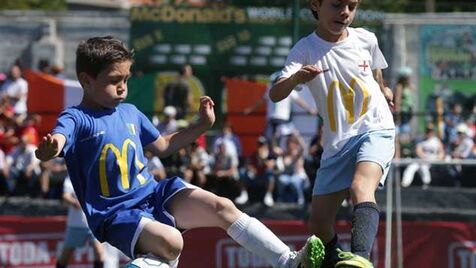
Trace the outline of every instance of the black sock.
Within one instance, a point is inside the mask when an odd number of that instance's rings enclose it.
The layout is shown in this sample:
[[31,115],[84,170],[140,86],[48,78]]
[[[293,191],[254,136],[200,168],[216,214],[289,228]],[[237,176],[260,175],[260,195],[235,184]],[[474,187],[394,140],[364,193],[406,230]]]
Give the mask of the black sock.
[[56,268],[66,268],[67,266],[68,265],[64,265],[57,263],[56,264]]
[[352,221],[351,240],[351,252],[355,254],[363,257],[368,259],[370,255],[371,248],[375,239],[378,230],[379,218],[379,210],[376,203],[370,202],[364,202],[358,204],[354,206],[354,209]]
[[93,267],[96,268],[102,268],[104,267],[104,263],[101,261],[95,261]]

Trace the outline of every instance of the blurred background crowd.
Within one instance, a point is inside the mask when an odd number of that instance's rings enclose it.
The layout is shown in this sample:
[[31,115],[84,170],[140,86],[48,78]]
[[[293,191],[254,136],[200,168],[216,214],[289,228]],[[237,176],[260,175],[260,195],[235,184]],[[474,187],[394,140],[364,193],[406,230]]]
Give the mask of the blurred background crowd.
[[[4,41],[0,45],[3,57],[0,61],[0,194],[4,196],[26,196],[60,200],[67,170],[61,158],[42,164],[34,156],[35,149],[48,124],[66,104],[55,111],[36,108],[29,111],[32,101],[57,103],[57,97],[41,92],[31,96],[32,87],[38,92],[38,79],[29,79],[27,72],[40,73],[48,82],[77,80],[74,73],[74,51],[79,41],[93,35],[113,34],[128,43],[136,51],[136,61],[129,84],[129,100],[145,113],[162,133],[170,133],[189,124],[196,112],[200,95],[207,94],[215,100],[218,119],[213,129],[190,146],[165,159],[150,157],[149,168],[157,180],[172,176],[180,176],[192,183],[234,200],[239,204],[259,202],[272,207],[277,201],[305,205],[309,200],[322,152],[319,107],[315,107],[305,88],[276,104],[270,103],[266,92],[239,91],[242,96],[226,94],[229,79],[263,84],[265,89],[275,80],[294,40],[313,29],[314,21],[307,7],[307,1],[254,1],[243,0],[229,1],[186,0],[182,1],[121,0],[71,1],[5,1],[2,6],[0,25]],[[414,159],[442,161],[475,159],[476,107],[475,93],[476,29],[470,22],[475,18],[469,13],[453,13],[457,11],[474,11],[471,5],[448,5],[437,0],[415,1],[411,0],[385,1],[364,1],[354,23],[354,27],[365,27],[377,33],[381,47],[390,65],[384,74],[395,95],[394,119],[397,126],[396,159]],[[476,187],[475,165],[435,165],[416,161],[408,165],[399,166],[402,186],[440,187]],[[257,117],[265,118],[265,126],[254,125]],[[44,9],[33,13],[27,9]],[[225,107],[235,101],[234,108]]]
[[[240,204],[251,202],[261,202],[268,206],[273,206],[275,202],[292,203],[303,205],[309,200],[322,152],[321,120],[316,109],[300,104],[318,122],[315,134],[306,142],[298,129],[292,124],[291,103],[302,101],[299,96],[290,96],[288,100],[275,104],[269,102],[266,91],[262,98],[255,99],[256,103],[242,110],[244,125],[248,116],[252,116],[256,108],[267,103],[266,126],[256,140],[256,149],[250,154],[244,155],[239,136],[234,133],[234,125],[227,121],[226,114],[216,128],[176,154],[164,159],[149,156],[148,168],[157,180],[173,176],[180,176],[189,182],[231,199]],[[7,196],[25,196],[58,199],[62,196],[63,182],[68,173],[64,162],[60,157],[43,164],[33,155],[40,138],[39,128],[43,116],[27,111],[28,82],[22,77],[22,67],[18,61],[5,74],[1,75],[0,99],[0,194]],[[461,103],[457,101],[444,102],[439,98],[434,99],[437,107],[434,113],[419,114],[412,110],[414,103],[412,97],[417,88],[410,82],[411,68],[404,67],[399,69],[397,82],[393,86],[395,97],[395,121],[397,125],[397,147],[396,158],[418,158],[426,160],[476,159],[475,133],[476,103]],[[150,116],[161,133],[166,134],[187,126],[195,113],[193,100],[190,96],[189,78],[194,75],[191,65],[183,65],[176,74],[176,79],[165,85],[163,110]],[[421,185],[425,188],[439,186],[476,187],[475,168],[471,166],[445,165],[434,166],[418,162],[402,167],[402,186]],[[49,65],[47,60],[43,60],[38,67],[39,71],[62,79],[61,68]],[[418,120],[423,120],[424,127],[419,131],[412,131],[412,125]],[[269,86],[280,73],[276,73],[269,76]]]

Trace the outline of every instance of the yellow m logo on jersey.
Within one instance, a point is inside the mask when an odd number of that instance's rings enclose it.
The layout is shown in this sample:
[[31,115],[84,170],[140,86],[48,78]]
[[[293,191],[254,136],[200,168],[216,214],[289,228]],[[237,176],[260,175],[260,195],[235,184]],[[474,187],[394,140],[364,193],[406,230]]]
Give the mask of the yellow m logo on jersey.
[[[130,187],[128,172],[129,172],[128,161],[128,149],[130,145],[134,150],[135,165],[136,165],[138,169],[142,169],[144,165],[138,158],[136,151],[137,147],[133,141],[127,138],[122,145],[121,151],[116,147],[112,144],[106,144],[103,148],[100,155],[99,164],[99,174],[101,191],[103,196],[108,197],[110,196],[110,193],[108,184],[106,168],[106,164],[107,154],[109,150],[113,153],[116,158],[117,164],[119,168],[121,176],[121,185],[123,189],[129,189]],[[139,174],[138,173],[137,178],[139,180],[140,184],[144,184],[146,182],[146,178]]]
[[368,108],[369,98],[369,93],[366,87],[364,82],[355,77],[350,82],[349,88],[345,88],[344,84],[339,82],[338,80],[333,80],[330,84],[328,88],[327,105],[327,110],[329,118],[330,127],[331,131],[335,132],[337,131],[337,127],[334,109],[334,99],[335,91],[339,90],[345,110],[347,122],[350,124],[354,123],[356,119],[354,112],[355,87],[357,84],[360,91],[361,89],[363,102],[361,111],[359,117],[366,113]]

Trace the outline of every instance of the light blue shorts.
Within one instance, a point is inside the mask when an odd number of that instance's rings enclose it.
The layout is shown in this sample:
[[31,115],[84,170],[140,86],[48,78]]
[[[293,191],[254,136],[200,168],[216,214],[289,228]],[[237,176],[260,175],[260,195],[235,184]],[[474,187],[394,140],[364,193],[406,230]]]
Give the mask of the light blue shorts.
[[155,189],[154,193],[137,205],[135,207],[117,211],[114,216],[107,219],[104,224],[104,237],[106,241],[123,252],[126,255],[132,259],[135,259],[135,246],[141,232],[146,224],[152,221],[157,221],[175,227],[175,219],[168,210],[168,201],[176,194],[182,190],[187,189],[195,189],[197,187],[188,183],[177,177],[160,180]]
[[382,130],[372,131],[350,138],[341,151],[335,155],[329,158],[321,160],[320,167],[317,172],[315,183],[313,190],[313,195],[322,195],[337,192],[341,190],[350,188],[355,170],[356,163],[367,161],[376,163],[381,166],[383,173],[379,186],[383,187],[389,168],[395,152],[395,129],[388,130]]
[[77,227],[67,227],[65,236],[64,247],[71,248],[75,248],[85,246],[87,241],[94,241],[95,239],[90,229],[89,228]]

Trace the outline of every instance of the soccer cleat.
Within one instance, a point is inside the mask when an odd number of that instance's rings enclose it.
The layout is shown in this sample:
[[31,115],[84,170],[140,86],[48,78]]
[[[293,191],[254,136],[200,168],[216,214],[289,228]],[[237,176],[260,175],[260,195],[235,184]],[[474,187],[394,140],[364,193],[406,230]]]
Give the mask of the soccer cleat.
[[345,252],[337,248],[339,261],[336,263],[335,267],[342,268],[372,268],[374,267],[372,263],[368,260],[365,258],[358,255],[356,255],[350,252]]
[[320,268],[325,255],[324,246],[320,239],[313,235],[307,239],[306,244],[298,252],[294,252],[294,254],[291,258],[290,263],[291,263],[290,268]]

